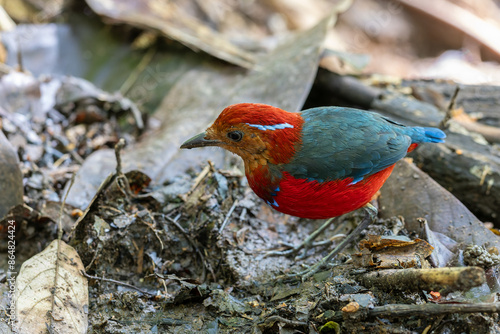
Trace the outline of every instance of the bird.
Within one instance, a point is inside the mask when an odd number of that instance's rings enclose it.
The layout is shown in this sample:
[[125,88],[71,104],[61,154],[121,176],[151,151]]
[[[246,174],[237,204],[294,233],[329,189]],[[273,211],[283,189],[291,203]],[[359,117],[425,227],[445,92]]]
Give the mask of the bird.
[[307,245],[332,222],[332,218],[365,207],[366,216],[354,231],[331,252],[315,265],[300,274],[303,280],[312,275],[337,254],[376,218],[377,209],[369,203],[391,174],[396,162],[404,157],[421,143],[443,143],[446,136],[440,129],[432,127],[405,126],[377,113],[353,108],[330,106],[313,108],[297,112],[289,112],[274,106],[257,103],[238,103],[226,107],[207,130],[187,140],[181,146],[182,150],[210,146],[220,147],[238,155],[243,159],[246,177],[252,190],[271,207],[280,212],[301,218],[318,219],[330,218],[322,227],[308,237],[295,251]]

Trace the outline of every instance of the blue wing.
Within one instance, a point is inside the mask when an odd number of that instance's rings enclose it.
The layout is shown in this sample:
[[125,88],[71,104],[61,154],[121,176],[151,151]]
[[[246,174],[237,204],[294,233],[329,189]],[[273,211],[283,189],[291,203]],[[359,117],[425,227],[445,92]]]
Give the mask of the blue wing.
[[305,110],[301,114],[305,121],[302,131],[302,147],[298,149],[291,162],[284,167],[284,171],[288,172],[295,177],[316,180],[320,182],[351,177],[354,183],[358,182],[367,176],[378,172],[392,165],[406,155],[408,149],[412,142],[413,133],[420,135],[422,131],[413,129],[425,129],[407,127],[387,119],[378,114],[350,108],[332,107],[324,107]]

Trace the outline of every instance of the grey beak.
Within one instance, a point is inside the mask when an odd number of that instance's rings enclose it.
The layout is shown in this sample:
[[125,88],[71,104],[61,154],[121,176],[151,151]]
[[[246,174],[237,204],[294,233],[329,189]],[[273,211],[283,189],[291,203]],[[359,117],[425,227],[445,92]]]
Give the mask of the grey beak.
[[182,149],[188,149],[200,147],[211,146],[216,146],[221,143],[220,142],[216,140],[211,140],[205,139],[206,134],[207,133],[203,132],[189,139],[183,143],[180,147]]

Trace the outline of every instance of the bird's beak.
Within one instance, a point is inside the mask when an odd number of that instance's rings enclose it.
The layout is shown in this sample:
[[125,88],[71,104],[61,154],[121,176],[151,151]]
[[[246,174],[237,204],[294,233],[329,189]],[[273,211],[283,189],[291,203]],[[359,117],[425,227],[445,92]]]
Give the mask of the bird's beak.
[[182,149],[188,149],[200,147],[211,146],[218,146],[220,143],[220,141],[214,140],[206,139],[206,134],[207,133],[203,132],[189,139],[183,143],[180,147]]

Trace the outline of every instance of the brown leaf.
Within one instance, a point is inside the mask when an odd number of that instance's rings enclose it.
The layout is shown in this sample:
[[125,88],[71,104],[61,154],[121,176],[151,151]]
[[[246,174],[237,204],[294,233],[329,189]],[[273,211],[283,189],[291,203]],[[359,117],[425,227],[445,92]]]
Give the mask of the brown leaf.
[[362,253],[354,254],[353,259],[357,266],[366,267],[387,268],[409,268],[426,266],[423,260],[431,254],[433,249],[426,241],[419,239],[412,241],[408,241],[391,238],[383,238],[379,236],[370,235],[368,240],[362,240],[359,245]]
[[500,238],[487,229],[459,200],[414,165],[405,160],[398,162],[391,176],[382,188],[379,200],[380,210],[380,215],[385,218],[400,215],[405,216],[406,227],[411,231],[420,232],[421,228],[418,218],[422,217],[426,219],[431,230],[444,234],[458,243],[495,246],[500,249]]
[[[16,281],[16,315],[19,333],[46,333],[49,325],[53,332],[64,333],[87,333],[88,285],[87,281],[80,273],[84,268],[79,256],[73,248],[62,241],[54,240],[45,250],[24,262]],[[60,241],[60,250],[58,253],[58,245]]]
[[124,1],[102,0],[87,0],[87,4],[97,13],[111,18],[120,23],[127,23],[135,26],[144,27],[156,30],[168,37],[177,41],[195,50],[200,49],[216,57],[245,68],[252,68],[256,60],[253,55],[237,47],[229,42],[219,34],[211,29],[195,18],[191,17],[181,10],[175,2],[149,0],[137,2],[132,0]]

